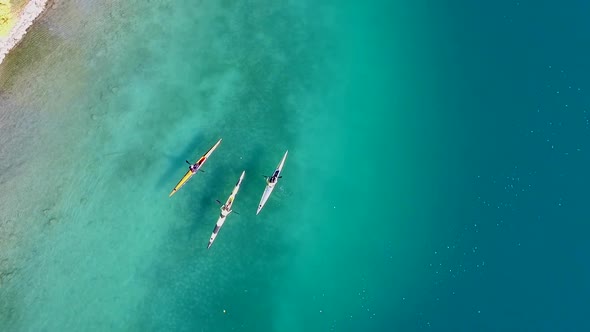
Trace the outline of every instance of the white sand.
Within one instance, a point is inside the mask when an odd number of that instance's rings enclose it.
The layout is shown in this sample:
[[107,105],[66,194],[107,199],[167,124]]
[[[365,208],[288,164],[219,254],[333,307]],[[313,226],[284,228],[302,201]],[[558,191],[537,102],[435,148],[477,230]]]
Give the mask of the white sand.
[[11,30],[8,36],[4,37],[0,37],[0,64],[2,62],[9,51],[19,43],[26,33],[28,28],[32,25],[34,21],[44,10],[47,4],[48,0],[30,0],[24,8],[13,28]]

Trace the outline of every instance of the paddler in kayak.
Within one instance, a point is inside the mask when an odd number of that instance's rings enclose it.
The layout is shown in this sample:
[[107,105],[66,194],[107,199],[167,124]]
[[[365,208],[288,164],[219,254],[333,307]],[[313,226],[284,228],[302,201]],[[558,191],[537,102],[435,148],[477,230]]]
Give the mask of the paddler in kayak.
[[[189,169],[194,175],[199,169],[199,162],[195,163],[196,164],[192,164],[187,160],[185,160],[188,165],[189,163]],[[203,170],[200,171],[204,172]]]
[[276,170],[273,175],[269,178],[268,179],[268,183],[276,183],[279,178],[282,178],[282,176],[279,176],[280,172],[279,170]]

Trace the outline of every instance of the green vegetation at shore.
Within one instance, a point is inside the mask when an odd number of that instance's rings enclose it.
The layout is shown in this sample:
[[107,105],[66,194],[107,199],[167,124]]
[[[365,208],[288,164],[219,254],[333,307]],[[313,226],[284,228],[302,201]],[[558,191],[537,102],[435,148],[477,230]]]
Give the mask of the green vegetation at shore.
[[15,17],[12,5],[9,0],[0,0],[0,37],[7,36],[10,31],[10,29],[14,26],[15,22]]
[[8,35],[10,31],[17,21],[20,14],[29,1],[27,0],[0,0],[0,37],[4,37]]

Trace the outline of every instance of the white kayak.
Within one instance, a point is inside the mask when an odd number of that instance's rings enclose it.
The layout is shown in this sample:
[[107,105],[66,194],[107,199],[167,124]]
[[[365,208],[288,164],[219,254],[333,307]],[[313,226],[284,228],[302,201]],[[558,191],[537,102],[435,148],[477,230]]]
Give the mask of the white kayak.
[[272,176],[267,178],[267,184],[261,198],[256,214],[258,215],[266,203],[278,181],[281,176],[280,175],[288,153],[288,149],[284,155],[282,159],[278,165]]
[[217,236],[220,229],[223,225],[228,215],[232,212],[232,208],[235,197],[237,194],[245,174],[245,171],[243,171],[231,194],[228,198],[225,204],[221,206],[221,210],[220,215],[212,233],[207,248],[209,249]]

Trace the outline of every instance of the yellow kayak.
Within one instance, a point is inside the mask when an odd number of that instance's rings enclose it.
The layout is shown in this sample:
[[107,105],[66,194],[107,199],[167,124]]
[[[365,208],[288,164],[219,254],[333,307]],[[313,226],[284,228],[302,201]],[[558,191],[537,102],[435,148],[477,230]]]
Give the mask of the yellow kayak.
[[221,139],[212,147],[195,163],[191,165],[186,173],[174,188],[169,195],[169,198],[176,193],[183,185],[187,183],[190,178],[197,173],[202,165],[206,162],[209,157],[218,146],[221,142]]

